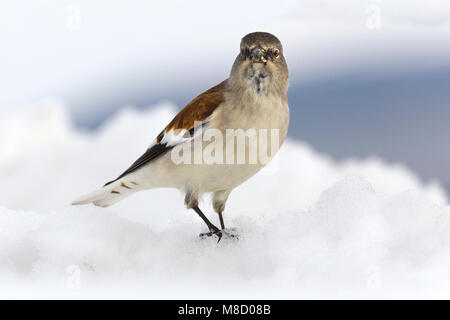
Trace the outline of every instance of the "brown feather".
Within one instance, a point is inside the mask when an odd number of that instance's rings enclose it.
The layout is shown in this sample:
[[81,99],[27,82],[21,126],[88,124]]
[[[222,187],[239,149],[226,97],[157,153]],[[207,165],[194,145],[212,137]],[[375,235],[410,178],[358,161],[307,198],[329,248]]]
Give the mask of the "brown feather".
[[202,121],[208,118],[214,111],[224,100],[224,93],[227,79],[214,87],[213,87],[199,95],[187,104],[157,137],[157,143],[161,142],[163,135],[171,130],[183,129],[188,130],[193,129],[195,121]]

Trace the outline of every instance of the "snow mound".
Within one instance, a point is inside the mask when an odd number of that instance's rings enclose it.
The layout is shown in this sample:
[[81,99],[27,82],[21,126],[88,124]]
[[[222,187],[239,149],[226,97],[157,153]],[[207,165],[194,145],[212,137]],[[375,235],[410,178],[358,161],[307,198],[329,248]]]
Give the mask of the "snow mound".
[[[152,190],[135,195],[108,209],[89,206],[71,208],[68,204],[78,195],[96,188],[117,175],[139,155],[174,114],[175,107],[167,104],[144,112],[125,110],[96,133],[83,133],[72,129],[64,108],[55,103],[43,115],[38,111],[33,115],[15,116],[16,136],[0,130],[0,151],[6,155],[0,163],[0,295],[4,297],[217,298],[293,298],[448,297],[449,288],[450,210],[446,194],[436,182],[424,183],[403,166],[388,164],[379,159],[355,160],[338,163],[316,152],[303,143],[287,141],[275,163],[231,193],[224,216],[228,226],[238,228],[240,241],[199,240],[197,234],[206,230],[197,216],[183,207],[183,196],[177,190]],[[208,202],[201,204],[206,214],[218,222]],[[2,118],[1,124],[10,123],[8,118]],[[47,133],[38,132],[44,127]]]

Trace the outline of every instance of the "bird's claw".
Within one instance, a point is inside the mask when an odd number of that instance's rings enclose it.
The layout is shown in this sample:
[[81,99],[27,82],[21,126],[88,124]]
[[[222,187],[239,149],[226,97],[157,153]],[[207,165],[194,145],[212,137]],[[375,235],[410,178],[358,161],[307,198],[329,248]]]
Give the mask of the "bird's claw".
[[198,236],[200,236],[200,238],[210,237],[214,235],[216,235],[218,238],[217,243],[219,243],[222,237],[222,233],[219,229],[215,227],[211,227],[209,232],[205,233],[202,233]]
[[237,234],[235,229],[224,229],[220,230],[217,228],[210,228],[210,231],[206,233],[202,233],[198,236],[200,236],[200,238],[210,237],[214,235],[216,235],[218,238],[217,243],[219,243],[222,238],[223,237],[231,239],[238,240],[239,238],[238,234]]
[[236,229],[234,228],[225,228],[227,229],[222,229],[221,231],[225,237],[236,240],[240,239]]

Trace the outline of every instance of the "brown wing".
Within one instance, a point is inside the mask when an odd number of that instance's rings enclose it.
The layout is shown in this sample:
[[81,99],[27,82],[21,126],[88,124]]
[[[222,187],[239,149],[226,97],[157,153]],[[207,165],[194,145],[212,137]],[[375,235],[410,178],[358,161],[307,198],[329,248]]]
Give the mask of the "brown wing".
[[163,138],[168,134],[172,137],[178,137],[180,142],[188,140],[180,135],[181,132],[188,132],[193,134],[194,124],[196,122],[202,122],[209,118],[216,109],[224,100],[224,92],[226,84],[226,80],[204,92],[195,98],[184,107],[157,137],[155,144],[148,148],[144,154],[140,157],[124,172],[116,179],[105,184],[105,186],[112,183],[133,172],[153,160],[164,154],[171,149],[177,144],[177,141],[167,141]]
[[165,134],[173,130],[183,129],[188,131],[194,128],[194,121],[203,121],[207,119],[224,100],[224,92],[227,79],[219,84],[202,93],[191,101],[183,108],[157,137],[157,142],[160,142],[163,138]]

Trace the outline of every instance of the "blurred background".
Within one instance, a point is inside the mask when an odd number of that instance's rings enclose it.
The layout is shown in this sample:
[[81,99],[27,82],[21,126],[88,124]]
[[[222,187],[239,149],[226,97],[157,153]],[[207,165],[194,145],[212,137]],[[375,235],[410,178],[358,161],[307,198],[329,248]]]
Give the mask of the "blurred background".
[[414,1],[375,1],[355,0],[333,1],[149,1],[90,1],[36,0],[32,1],[3,1],[0,12],[0,118],[15,112],[27,112],[46,99],[57,98],[67,105],[74,126],[85,131],[94,131],[123,107],[149,108],[161,102],[170,102],[181,108],[196,95],[225,79],[238,52],[240,39],[248,32],[265,31],[275,34],[282,41],[290,71],[289,99],[292,117],[289,136],[306,142],[319,151],[337,160],[377,156],[389,162],[405,164],[425,180],[436,180],[450,189],[450,3],[444,0]]

